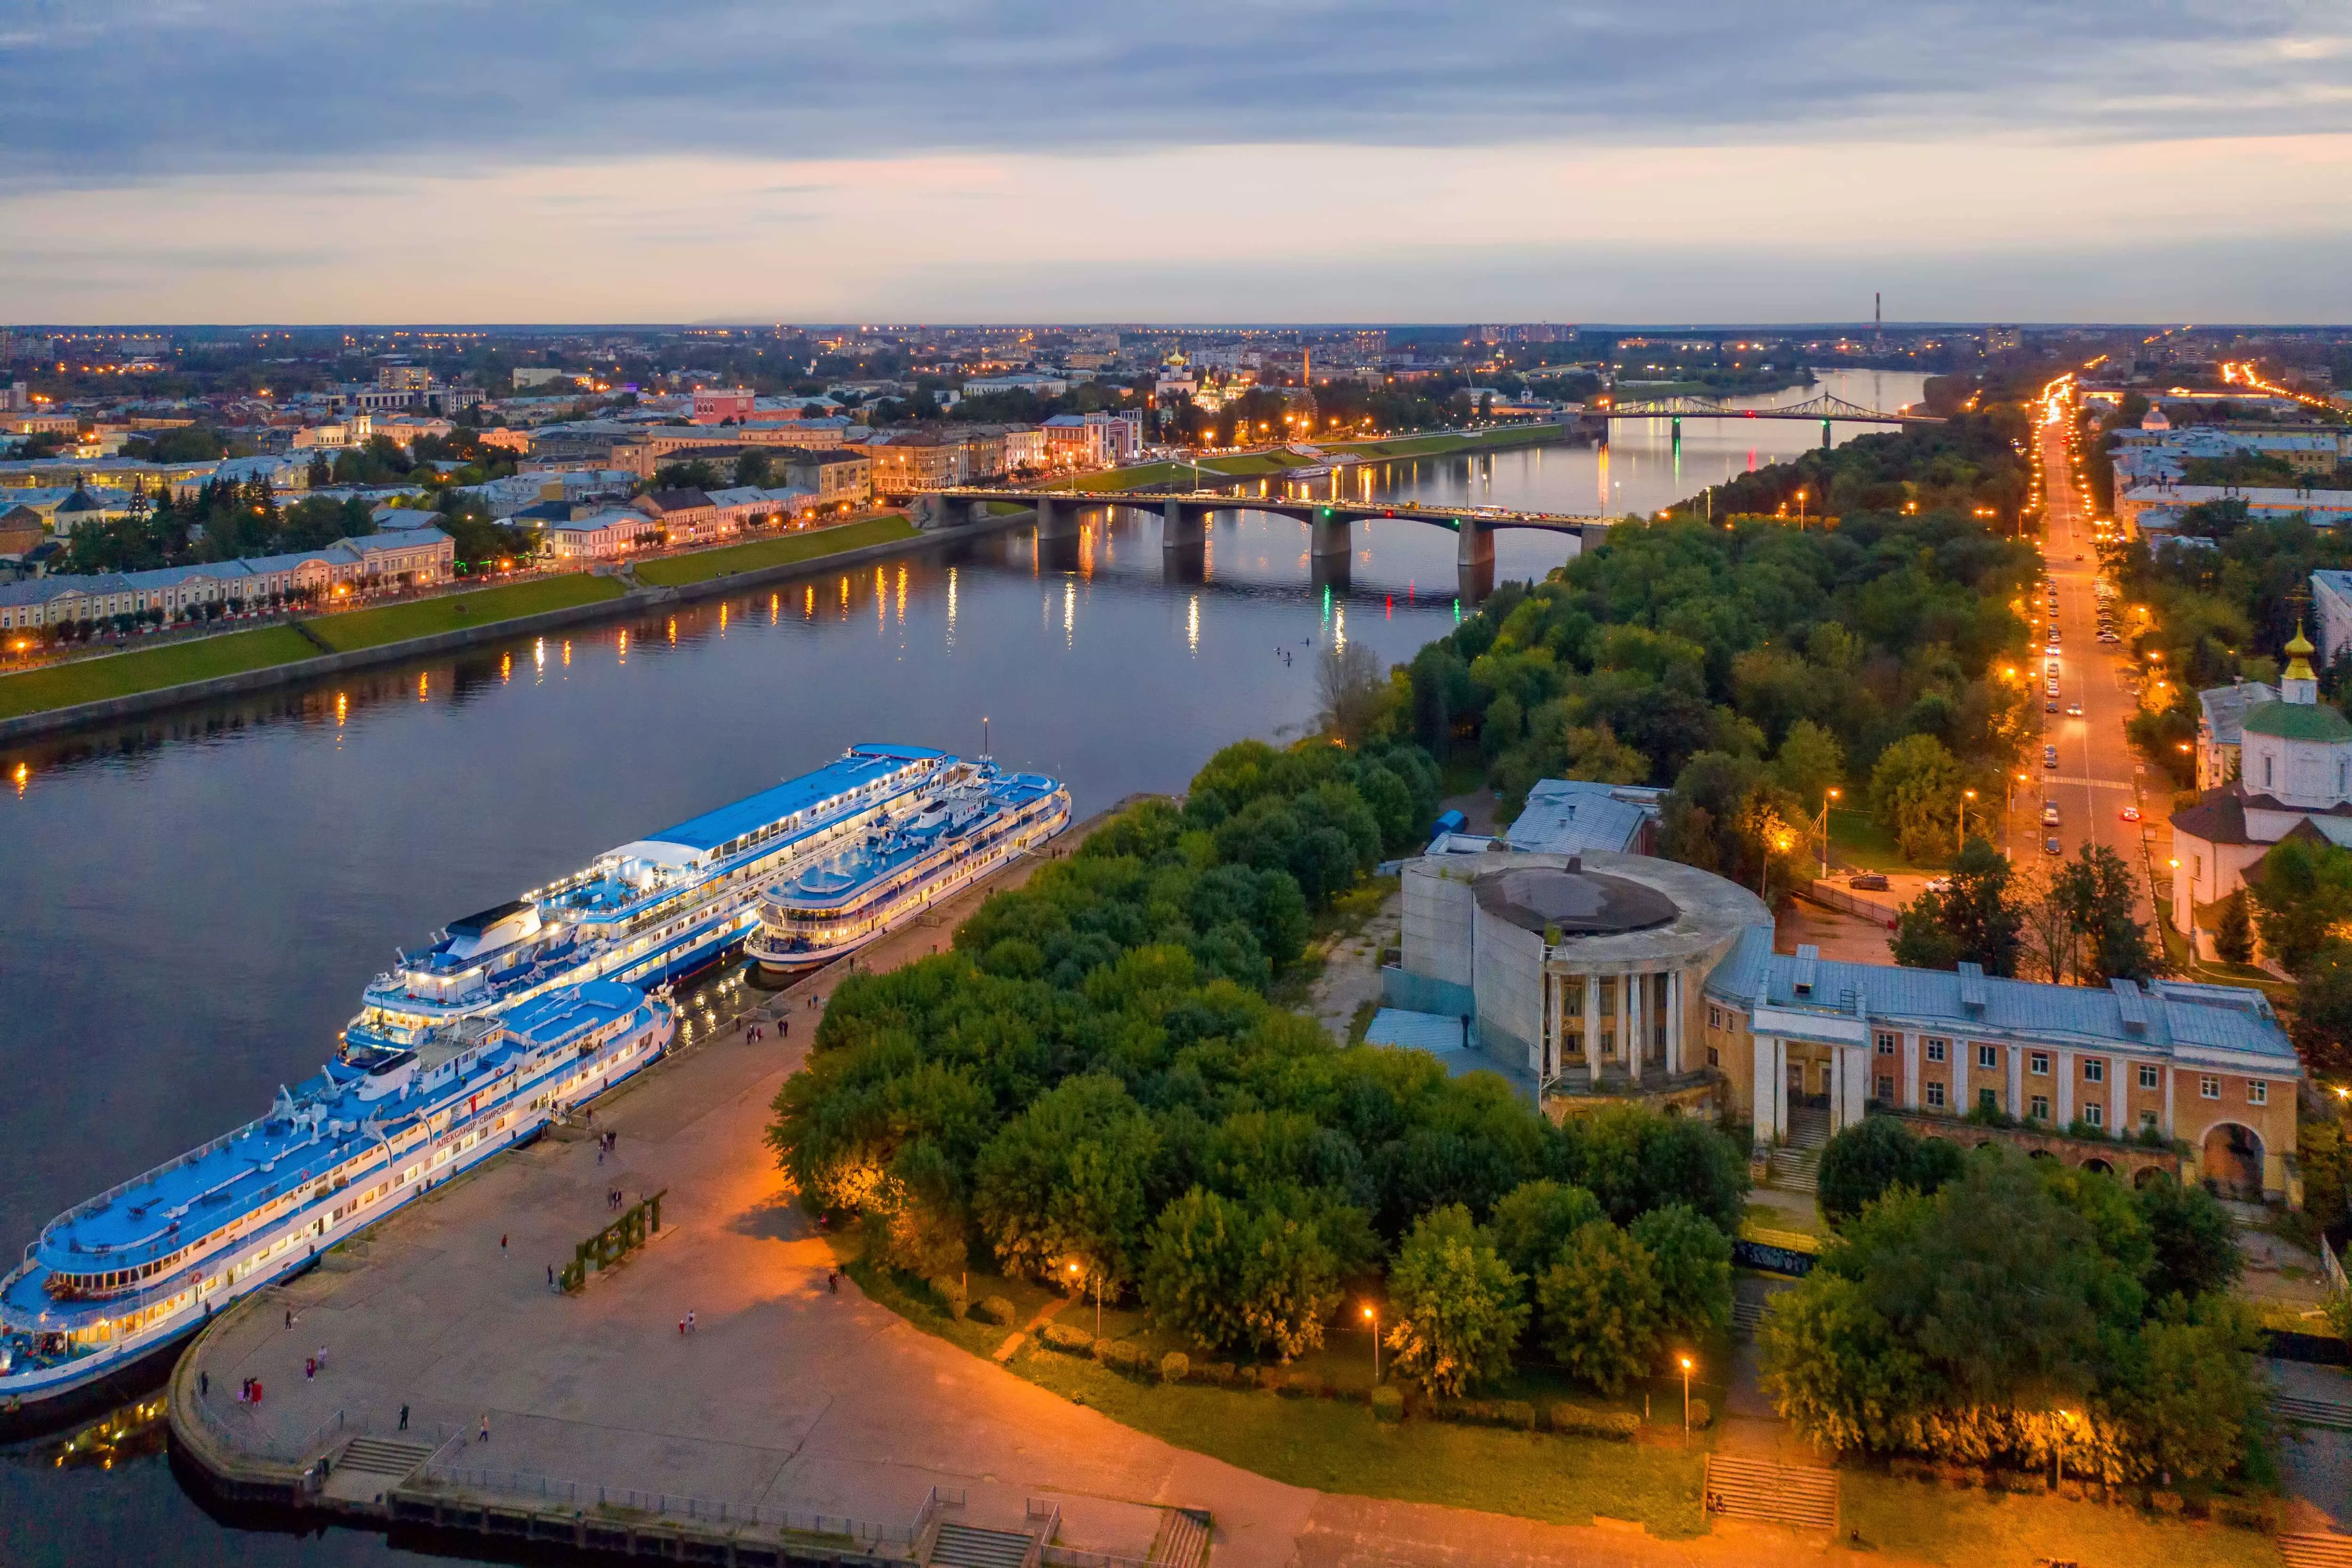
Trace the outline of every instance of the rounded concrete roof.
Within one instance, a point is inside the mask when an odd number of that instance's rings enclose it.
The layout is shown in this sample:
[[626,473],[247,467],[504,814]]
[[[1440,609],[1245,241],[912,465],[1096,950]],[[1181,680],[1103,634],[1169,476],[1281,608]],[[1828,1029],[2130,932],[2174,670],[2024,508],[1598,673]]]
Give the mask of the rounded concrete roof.
[[1472,886],[1480,907],[1492,915],[1538,934],[1554,927],[1568,936],[1612,936],[1654,928],[1674,921],[1682,911],[1664,892],[1628,878],[1576,869],[1520,865],[1476,876]]

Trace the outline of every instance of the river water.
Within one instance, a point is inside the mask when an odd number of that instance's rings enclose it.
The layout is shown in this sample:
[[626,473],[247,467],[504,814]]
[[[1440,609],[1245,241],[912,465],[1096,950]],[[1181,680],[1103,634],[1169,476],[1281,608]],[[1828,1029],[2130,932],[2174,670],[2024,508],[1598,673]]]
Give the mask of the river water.
[[[1026,531],[631,621],[589,627],[0,753],[0,1241],[11,1258],[64,1207],[260,1113],[278,1087],[317,1070],[369,977],[432,929],[576,867],[601,851],[824,762],[854,741],[886,738],[976,752],[984,718],[1000,760],[1066,778],[1081,816],[1134,791],[1177,789],[1216,747],[1250,735],[1278,740],[1313,721],[1318,653],[1349,639],[1401,662],[1465,611],[1452,532],[1409,521],[1360,524],[1344,572],[1314,570],[1303,526],[1257,513],[1221,515],[1199,559],[1164,561],[1153,518],[1092,513],[1076,544],[1040,548]],[[370,1532],[278,1533],[266,1521],[215,1518],[188,1496],[153,1446],[103,1465],[58,1462],[58,1443],[0,1448],[0,1563],[375,1562],[405,1555]],[[1351,481],[1349,493],[1579,513],[1644,511],[1819,441],[1808,422],[1687,422],[1678,456],[1664,423],[1620,427],[1607,449],[1567,444],[1397,464]],[[1496,579],[1540,578],[1575,548],[1558,534],[1499,532]],[[1919,397],[1918,376],[1824,376],[1840,395],[1882,409]]]

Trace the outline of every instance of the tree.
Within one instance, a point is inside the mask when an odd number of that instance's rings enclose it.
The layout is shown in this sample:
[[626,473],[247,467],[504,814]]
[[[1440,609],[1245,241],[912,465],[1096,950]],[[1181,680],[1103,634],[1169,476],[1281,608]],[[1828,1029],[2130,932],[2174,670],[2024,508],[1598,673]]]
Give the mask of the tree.
[[1104,1072],[1066,1078],[1002,1129],[979,1155],[974,1177],[974,1213],[1003,1267],[1013,1274],[1041,1281],[1064,1277],[1072,1262],[1090,1283],[1099,1279],[1106,1292],[1131,1278],[1148,1215],[1144,1189],[1159,1141],[1150,1119],[1118,1080]]
[[2191,1297],[2230,1290],[2242,1274],[2245,1261],[2235,1238],[2233,1221],[2217,1199],[2201,1186],[2184,1185],[2168,1173],[2157,1173],[2134,1195],[2136,1207],[2153,1249],[2153,1262],[2143,1277],[2151,1297],[2179,1294]]
[[1979,963],[1989,975],[2014,977],[2023,951],[2025,915],[2009,898],[2010,862],[1982,839],[1970,838],[1962,851],[1945,891],[1927,890],[1903,909],[1892,951],[1898,965],[1948,969],[1966,960]]
[[1328,645],[1317,668],[1320,723],[1324,731],[1350,747],[1362,745],[1386,710],[1390,690],[1378,659],[1370,646],[1359,640]]
[[1959,1173],[1962,1157],[1959,1146],[1945,1139],[1921,1138],[1892,1116],[1870,1115],[1833,1134],[1822,1152],[1817,1173],[1817,1200],[1824,1218],[1833,1226],[1843,1226],[1898,1185],[1922,1196],[1931,1196]]
[[1931,735],[1906,735],[1882,752],[1873,769],[1869,790],[1870,808],[1882,825],[1895,833],[1905,856],[1915,861],[1930,858],[1946,840],[1944,823],[1955,819],[1962,784],[1962,768],[1940,741]]
[[1611,1106],[1571,1125],[1571,1166],[1611,1218],[1622,1226],[1652,1208],[1681,1204],[1699,1213],[1728,1236],[1737,1233],[1744,1217],[1748,1180],[1746,1162],[1738,1147],[1709,1124],[1694,1118],[1664,1116],[1643,1106]]
[[1675,1205],[1653,1210],[1638,1218],[1630,1228],[1631,1237],[1648,1252],[1661,1293],[1660,1332],[1663,1338],[1689,1343],[1727,1330],[1733,1301],[1730,1239],[1721,1229],[1685,1206]]
[[1489,1218],[1488,1230],[1499,1257],[1516,1272],[1533,1281],[1555,1260],[1565,1243],[1581,1226],[1605,1218],[1597,1198],[1586,1188],[1540,1178],[1515,1187],[1496,1203]]
[[1664,1319],[1664,1295],[1651,1254],[1638,1240],[1602,1219],[1579,1227],[1537,1286],[1547,1347],[1570,1375],[1612,1396],[1651,1369]]
[[2330,843],[2315,843],[2293,836],[2273,846],[2259,862],[2258,874],[2246,877],[2246,890],[2254,905],[2254,919],[2265,953],[2291,974],[2300,975],[2332,933],[2352,919],[2352,852]]
[[2242,890],[2222,901],[2214,937],[2215,952],[2223,962],[2240,965],[2251,963],[2253,952],[2253,932],[2248,907],[2249,898]]
[[2110,847],[2084,842],[2076,860],[2062,867],[2053,879],[2084,942],[2081,961],[2086,981],[2103,987],[2115,978],[2128,978],[2144,983],[2155,976],[2159,965],[2146,926],[2132,916],[2139,889],[2126,862]]
[[1324,1324],[1339,1301],[1338,1260],[1312,1219],[1286,1214],[1272,1205],[1251,1205],[1195,1187],[1166,1207],[1153,1228],[1141,1282],[1144,1302],[1160,1326],[1188,1335],[1203,1349],[1271,1349],[1284,1362],[1322,1344]]
[[2056,870],[2037,862],[2021,873],[2012,873],[2011,899],[2021,918],[2021,977],[2037,977],[2053,984],[2068,984],[2074,976],[2081,943],[2065,884]]
[[1845,752],[1832,732],[1810,719],[1799,719],[1790,726],[1771,765],[1776,782],[1797,797],[1808,812],[1818,813],[1825,804],[1829,790],[1843,784]]
[[1432,1395],[1457,1396],[1505,1375],[1529,1312],[1521,1293],[1524,1281],[1503,1261],[1461,1204],[1450,1204],[1421,1217],[1407,1236],[1390,1271],[1388,1288],[1392,1321],[1385,1337],[1400,1373],[1419,1382]]
[[2339,1082],[2352,1077],[2352,944],[2337,936],[2320,943],[2299,973],[2296,1002],[2289,1027],[2295,1045],[2308,1070]]

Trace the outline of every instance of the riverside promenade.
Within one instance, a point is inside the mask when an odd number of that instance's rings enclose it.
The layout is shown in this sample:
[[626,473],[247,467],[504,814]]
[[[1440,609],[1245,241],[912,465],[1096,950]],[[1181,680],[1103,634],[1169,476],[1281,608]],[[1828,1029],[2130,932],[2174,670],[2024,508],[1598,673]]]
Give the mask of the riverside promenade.
[[[1730,1527],[1696,1542],[1325,1493],[1286,1485],[1145,1436],[916,1329],[833,1274],[830,1248],[788,1189],[762,1137],[776,1091],[802,1061],[839,966],[766,1001],[766,1040],[727,1026],[596,1103],[593,1128],[565,1128],[450,1183],[325,1259],[317,1271],[235,1306],[184,1355],[170,1388],[174,1448],[225,1496],[288,1504],[367,1528],[442,1530],[436,1542],[462,1552],[484,1534],[666,1557],[742,1563],[927,1561],[943,1525],[1054,1539],[1055,1549],[1026,1559],[1079,1568],[1192,1567],[1206,1543],[1183,1510],[1208,1510],[1219,1568],[1370,1568],[1370,1564],[1791,1563],[1818,1557],[1819,1543],[1760,1527]],[[629,1200],[663,1192],[663,1230],[644,1249],[570,1297],[551,1291],[546,1275],[611,1219],[605,1194],[617,1187]],[[1039,862],[1024,861],[860,957],[860,967],[890,967],[938,951],[986,892],[1024,883]],[[236,1397],[252,1377],[266,1389],[257,1407]],[[1065,853],[1094,822],[1055,842]]]

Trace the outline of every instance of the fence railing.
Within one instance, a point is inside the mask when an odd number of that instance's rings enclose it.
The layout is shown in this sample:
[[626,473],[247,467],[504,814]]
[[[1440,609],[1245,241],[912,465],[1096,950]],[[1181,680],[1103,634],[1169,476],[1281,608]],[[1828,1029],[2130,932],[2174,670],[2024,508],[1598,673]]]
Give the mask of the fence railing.
[[1042,1563],[1051,1568],[1156,1568],[1148,1559],[1084,1551],[1051,1545],[1046,1545],[1042,1552]]
[[200,1419],[208,1432],[236,1452],[268,1459],[306,1464],[343,1437],[366,1434],[370,1429],[368,1414],[339,1407],[308,1430],[289,1439],[282,1436],[279,1426],[252,1412],[234,1418],[215,1409],[210,1396],[201,1395],[193,1401]]
[[436,1459],[424,1468],[424,1479],[439,1483],[583,1511],[593,1509],[646,1513],[721,1527],[752,1527],[802,1535],[845,1538],[864,1545],[913,1546],[917,1531],[908,1526],[886,1525],[850,1517],[800,1511],[764,1504],[715,1500],[683,1494],[566,1480],[528,1471],[494,1469],[444,1464]]
[[2352,1294],[2352,1280],[2348,1280],[2343,1262],[2333,1247],[2323,1235],[2319,1239],[2319,1249],[2324,1261],[2331,1294]]
[[1863,898],[1827,881],[1814,879],[1803,895],[1812,902],[1890,926],[1900,919],[1900,911],[1896,906]]

